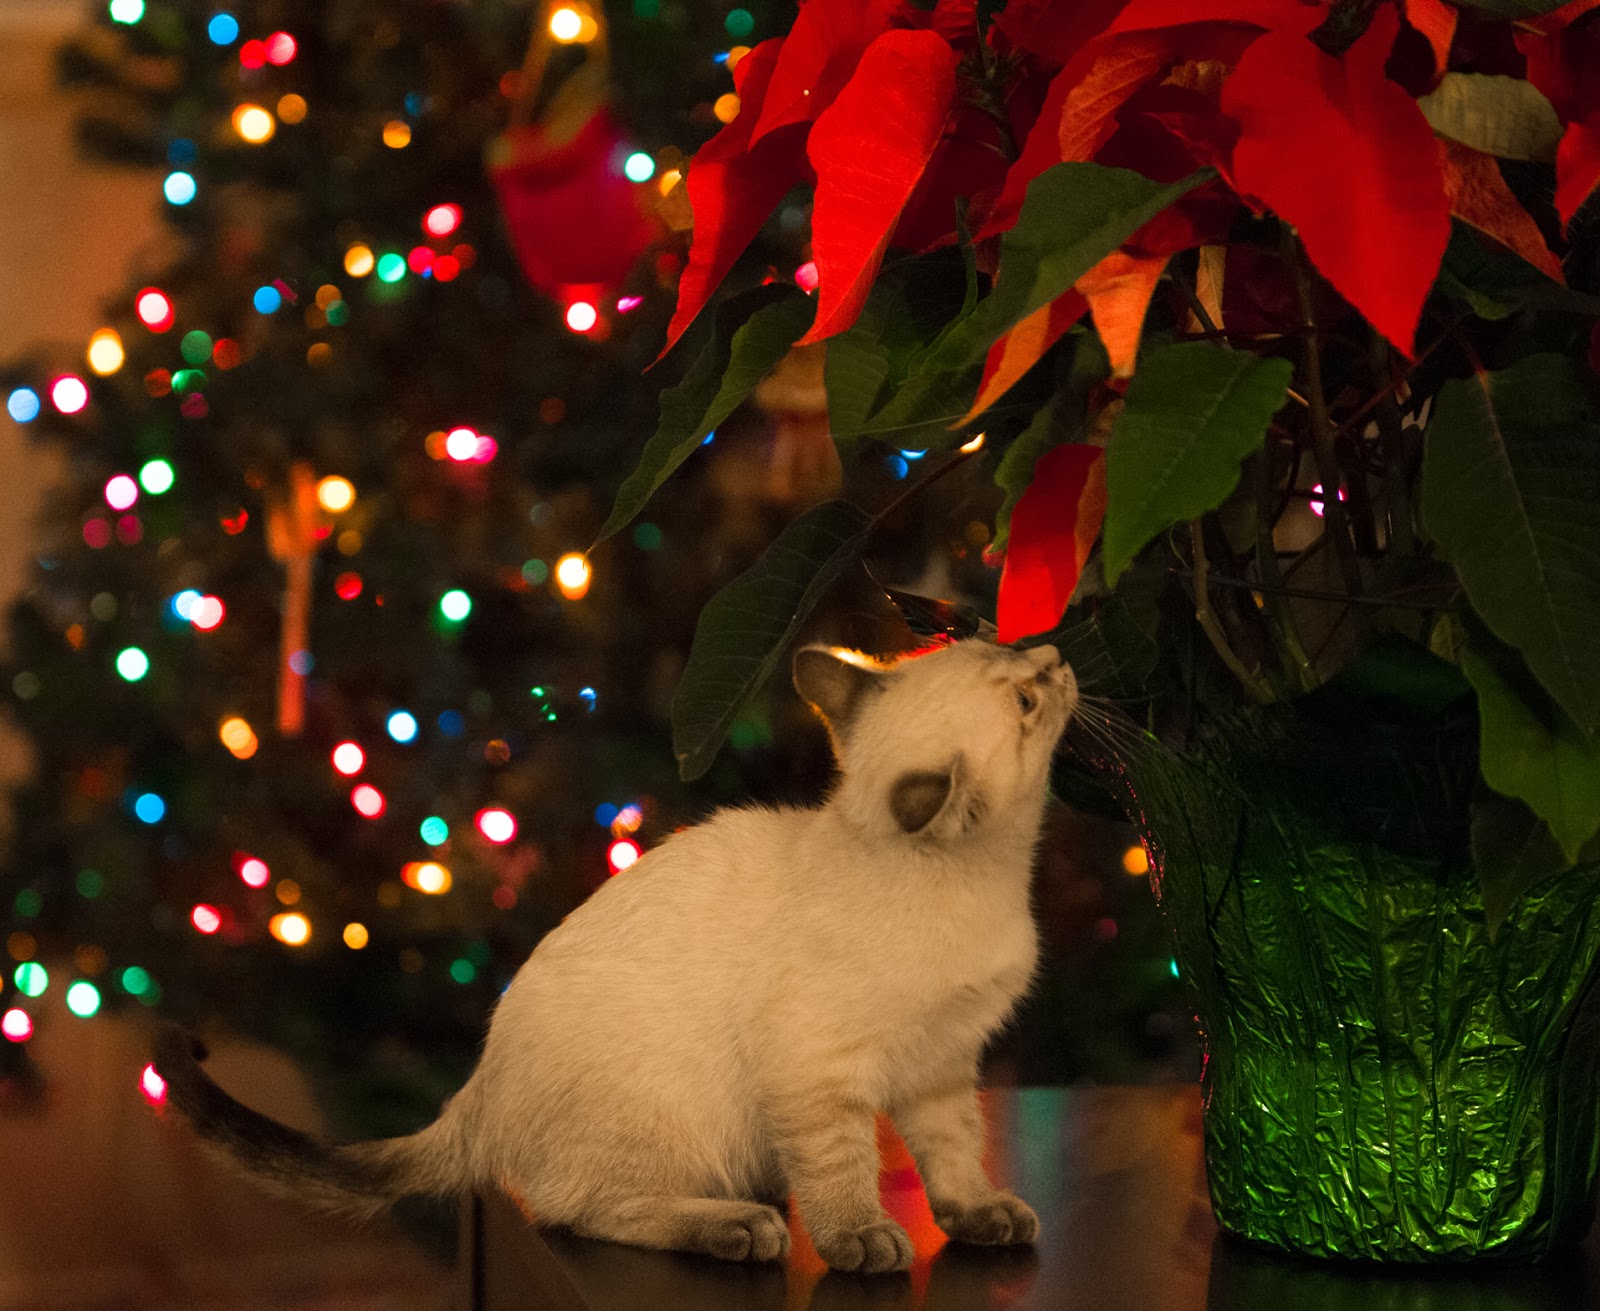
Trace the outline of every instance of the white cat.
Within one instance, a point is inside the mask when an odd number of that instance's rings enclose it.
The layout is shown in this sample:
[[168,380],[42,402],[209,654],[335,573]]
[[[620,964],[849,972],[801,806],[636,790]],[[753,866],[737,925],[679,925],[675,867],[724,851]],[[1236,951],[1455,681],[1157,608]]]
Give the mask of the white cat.
[[831,1267],[869,1272],[906,1269],[913,1246],[879,1203],[874,1112],[888,1112],[913,1153],[939,1226],[954,1239],[984,1244],[1029,1243],[1039,1230],[1035,1212],[986,1178],[976,1087],[980,1052],[1028,988],[1038,955],[1028,889],[1053,749],[1077,701],[1076,680],[1051,646],[1016,651],[972,639],[889,665],[835,649],[808,646],[795,657],[794,685],[826,718],[841,769],[834,792],[819,809],[728,809],[671,837],[606,884],[538,945],[496,1007],[480,1067],[433,1124],[406,1138],[340,1147],[323,1145],[249,1111],[210,1082],[177,1030],[158,1039],[157,1063],[172,1102],[233,1159],[284,1192],[367,1214],[406,1194],[450,1195],[499,1184],[514,1192],[538,1221],[619,1242],[761,1261],[784,1256],[789,1242],[783,1207],[791,1193],[818,1251]]

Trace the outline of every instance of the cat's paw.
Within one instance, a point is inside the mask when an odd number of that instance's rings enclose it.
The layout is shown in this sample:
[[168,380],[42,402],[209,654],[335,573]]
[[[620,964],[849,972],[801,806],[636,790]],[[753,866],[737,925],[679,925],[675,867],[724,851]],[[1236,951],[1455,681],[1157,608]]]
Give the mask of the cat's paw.
[[886,1218],[857,1229],[825,1233],[814,1237],[814,1246],[831,1269],[871,1274],[907,1270],[913,1262],[913,1245],[905,1230],[897,1223]]
[[704,1222],[695,1236],[697,1247],[709,1254],[729,1261],[767,1261],[781,1259],[787,1255],[790,1244],[789,1231],[784,1217],[773,1207],[751,1205],[744,1214],[721,1217]]
[[1010,1192],[997,1192],[973,1204],[938,1202],[932,1206],[935,1222],[952,1240],[973,1244],[1000,1245],[1033,1243],[1039,1233],[1039,1220],[1033,1209]]

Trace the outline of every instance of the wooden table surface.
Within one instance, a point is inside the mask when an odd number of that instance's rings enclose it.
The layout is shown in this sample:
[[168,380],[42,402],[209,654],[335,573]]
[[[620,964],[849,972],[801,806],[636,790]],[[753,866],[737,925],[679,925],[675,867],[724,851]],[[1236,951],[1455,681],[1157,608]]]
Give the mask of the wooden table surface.
[[1600,1311],[1600,1259],[1593,1239],[1569,1261],[1538,1267],[1392,1273],[1284,1258],[1244,1247],[1219,1235],[1211,1214],[1202,1164],[1198,1093],[1191,1087],[1004,1090],[986,1092],[992,1172],[1036,1208],[1043,1224],[1034,1248],[984,1249],[947,1243],[934,1225],[908,1154],[892,1131],[880,1125],[883,1204],[913,1237],[917,1257],[910,1274],[863,1276],[827,1272],[791,1213],[792,1252],[786,1264],[739,1265],[691,1255],[646,1251],[531,1227],[514,1205],[497,1195],[473,1199],[462,1214],[461,1305],[474,1311],[872,1311],[1315,1311]]

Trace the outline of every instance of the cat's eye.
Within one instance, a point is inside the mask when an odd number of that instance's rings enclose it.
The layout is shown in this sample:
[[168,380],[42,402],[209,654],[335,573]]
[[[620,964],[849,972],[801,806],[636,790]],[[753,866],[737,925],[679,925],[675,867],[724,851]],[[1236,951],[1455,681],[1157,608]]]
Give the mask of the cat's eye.
[[1036,695],[1026,686],[1019,686],[1016,690],[1018,704],[1025,715],[1031,713],[1036,707],[1038,703]]

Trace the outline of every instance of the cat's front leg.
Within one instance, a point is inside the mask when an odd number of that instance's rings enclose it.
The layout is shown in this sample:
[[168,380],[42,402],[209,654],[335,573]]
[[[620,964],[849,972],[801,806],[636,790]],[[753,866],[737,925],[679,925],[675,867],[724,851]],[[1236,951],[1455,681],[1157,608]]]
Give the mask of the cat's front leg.
[[914,1249],[907,1233],[881,1207],[878,1189],[879,1162],[874,1110],[857,1099],[812,1087],[793,1090],[776,1099],[772,1109],[779,1154],[806,1228],[818,1253],[832,1269],[874,1273],[909,1269]]
[[918,1166],[936,1223],[952,1240],[995,1245],[1031,1243],[1038,1236],[1039,1220],[1032,1208],[1008,1191],[994,1188],[983,1168],[984,1126],[974,1084],[964,1081],[918,1097],[896,1108],[893,1118]]

